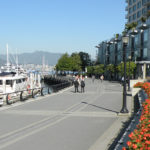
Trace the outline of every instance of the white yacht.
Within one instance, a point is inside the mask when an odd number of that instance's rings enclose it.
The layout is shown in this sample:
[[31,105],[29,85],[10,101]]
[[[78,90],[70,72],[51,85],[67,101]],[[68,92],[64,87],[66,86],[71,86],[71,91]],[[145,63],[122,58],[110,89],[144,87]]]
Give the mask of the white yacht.
[[19,75],[14,72],[3,72],[1,73],[0,74],[0,94],[3,93],[11,93],[16,91],[25,90],[27,87],[27,77],[24,73],[24,76],[23,74],[19,74]]
[[10,65],[8,58],[8,45],[7,48],[7,63],[6,65],[1,67],[0,80],[0,105],[1,107],[6,99],[6,95],[7,97],[9,94],[9,99],[11,99],[11,97],[14,97],[21,94],[18,92],[20,91],[28,90],[28,95],[29,94],[31,94],[31,90],[29,90],[27,89],[31,89],[36,88],[41,86],[40,81],[40,77],[36,75],[32,74],[27,74],[25,70],[17,65],[17,66]]

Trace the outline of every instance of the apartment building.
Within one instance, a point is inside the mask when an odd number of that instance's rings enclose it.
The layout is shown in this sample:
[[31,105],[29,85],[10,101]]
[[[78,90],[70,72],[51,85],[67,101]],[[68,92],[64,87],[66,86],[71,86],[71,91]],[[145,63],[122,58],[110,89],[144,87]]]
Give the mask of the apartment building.
[[148,10],[150,10],[150,0],[126,0],[127,5],[125,9],[127,12],[126,16],[127,22],[128,23],[136,22],[139,23],[141,22],[141,17],[146,17],[147,15]]
[[[146,76],[150,76],[150,16],[145,23],[138,24],[138,25],[136,28],[136,32],[134,32],[131,30],[128,32],[129,40],[126,52],[127,62],[129,59],[130,56],[130,61],[135,61],[138,67],[137,77],[139,77],[143,78],[143,66],[145,66],[146,70]],[[106,66],[110,64],[112,64],[116,66],[122,62],[123,62],[123,50],[122,35],[120,34],[118,38],[114,37],[110,38],[110,40],[100,42],[97,47],[98,49],[98,61],[100,64],[104,64]]]

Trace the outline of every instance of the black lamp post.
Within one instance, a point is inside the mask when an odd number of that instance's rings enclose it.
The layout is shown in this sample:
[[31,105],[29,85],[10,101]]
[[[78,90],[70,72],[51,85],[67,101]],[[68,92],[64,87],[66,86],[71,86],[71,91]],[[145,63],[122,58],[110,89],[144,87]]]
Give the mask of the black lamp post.
[[129,38],[129,37],[125,35],[125,36],[122,37],[123,47],[123,54],[124,68],[124,76],[123,91],[123,101],[122,108],[120,112],[121,113],[128,113],[128,110],[126,104],[126,50]]
[[128,57],[129,61],[129,70],[128,83],[128,91],[130,91],[130,68],[131,56]]

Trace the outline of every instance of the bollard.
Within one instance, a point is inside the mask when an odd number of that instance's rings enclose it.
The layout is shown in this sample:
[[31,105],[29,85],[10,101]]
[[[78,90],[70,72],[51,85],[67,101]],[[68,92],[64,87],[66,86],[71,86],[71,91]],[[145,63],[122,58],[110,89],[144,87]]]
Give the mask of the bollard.
[[20,101],[24,101],[22,94],[23,96],[23,90],[20,94]]
[[41,88],[41,96],[44,96],[43,92],[43,88]]
[[36,98],[34,96],[34,88],[32,91],[32,98]]

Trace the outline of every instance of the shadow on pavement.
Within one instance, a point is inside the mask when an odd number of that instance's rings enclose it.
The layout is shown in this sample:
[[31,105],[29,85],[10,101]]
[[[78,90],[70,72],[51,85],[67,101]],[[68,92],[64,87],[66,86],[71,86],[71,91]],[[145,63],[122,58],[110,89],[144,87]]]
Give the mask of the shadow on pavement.
[[105,110],[116,113],[118,114],[119,112],[109,109],[95,105],[87,103],[88,102],[82,102],[82,103],[95,107]]

